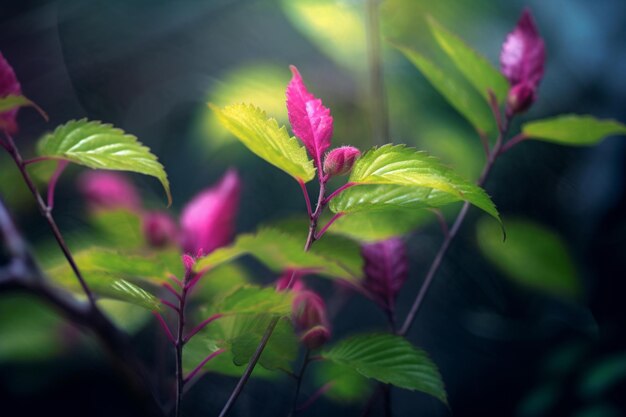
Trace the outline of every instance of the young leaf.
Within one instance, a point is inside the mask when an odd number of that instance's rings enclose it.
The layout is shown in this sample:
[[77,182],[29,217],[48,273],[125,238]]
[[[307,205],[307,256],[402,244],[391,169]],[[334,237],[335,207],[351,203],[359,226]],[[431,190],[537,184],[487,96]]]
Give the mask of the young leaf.
[[0,113],[11,111],[25,106],[29,106],[33,104],[29,99],[21,95],[9,95],[4,97],[0,97]]
[[493,91],[499,102],[503,102],[506,98],[509,86],[505,77],[485,58],[470,47],[462,40],[431,17],[428,22],[431,32],[442,49],[454,63],[458,69],[465,77],[477,90],[485,100],[489,101],[489,90]]
[[195,266],[197,272],[235,259],[246,254],[251,255],[275,272],[281,272],[287,269],[300,269],[315,270],[318,274],[332,278],[342,278],[348,280],[357,280],[360,276],[360,270],[354,271],[345,265],[342,258],[333,253],[319,252],[314,248],[307,253],[302,250],[303,242],[292,236],[272,229],[262,229],[255,234],[239,235],[234,244],[228,247],[218,249],[206,256],[198,260]]
[[229,295],[225,296],[214,308],[216,312],[224,314],[267,314],[287,316],[291,313],[293,294],[283,291],[279,292],[272,288],[262,288],[251,286],[245,286],[237,289]]
[[385,146],[370,149],[354,165],[349,181],[358,184],[384,184],[431,188],[469,202],[483,210],[499,220],[498,212],[490,198],[483,189],[461,178],[452,170],[442,165],[435,159],[424,153],[403,145],[383,145]]
[[288,116],[294,133],[303,143],[309,153],[313,158],[318,169],[322,169],[322,156],[326,150],[330,147],[333,131],[333,119],[328,108],[323,106],[322,101],[309,92],[306,87],[299,72],[295,66],[290,67],[293,76],[286,90]]
[[17,78],[13,69],[0,52],[0,97],[2,97],[0,116],[0,129],[4,129],[9,133],[14,133],[17,129],[16,117],[20,106],[24,104],[25,97],[22,96],[21,86]]
[[560,296],[571,297],[577,297],[580,293],[581,287],[572,258],[561,238],[552,231],[530,221],[518,219],[511,219],[506,221],[507,229],[507,239],[503,243],[499,228],[491,222],[485,220],[479,223],[477,229],[478,244],[484,256],[508,277],[521,284],[544,292]]
[[608,136],[615,135],[626,135],[626,125],[614,120],[608,119],[596,119],[595,117],[587,115],[571,115],[563,115],[552,118],[525,123],[522,127],[522,132],[527,138],[568,145],[579,146],[592,145],[597,143]]
[[299,144],[295,137],[290,137],[285,127],[279,127],[277,121],[266,116],[265,112],[254,106],[247,104],[238,104],[220,108],[212,104],[208,106],[214,111],[222,125],[241,141],[248,149],[261,158],[292,176],[297,180],[305,183],[311,180],[315,175],[315,169],[312,161],[308,159],[305,148]]
[[459,78],[452,71],[445,71],[416,51],[407,47],[399,46],[394,46],[401,52],[411,61],[432,85],[446,100],[453,107],[481,134],[485,134],[495,130],[495,123],[491,113],[487,104],[477,92],[469,86],[467,86],[465,80]]
[[168,201],[171,205],[171,198],[169,182],[165,170],[148,148],[141,144],[136,137],[108,124],[104,124],[98,121],[89,121],[85,119],[73,120],[56,128],[55,131],[42,137],[38,143],[37,148],[39,155],[57,159],[65,160],[94,169],[103,169],[135,172],[155,177],[160,181],[167,195]]
[[362,245],[362,253],[365,261],[364,272],[365,278],[363,282],[363,286],[367,291],[370,297],[385,310],[393,312],[395,307],[395,301],[398,293],[401,289],[408,277],[408,261],[405,244],[402,238],[395,237],[382,241]]
[[356,371],[352,367],[329,361],[321,361],[313,370],[314,379],[319,387],[327,384],[331,387],[323,394],[335,401],[345,403],[355,403],[362,402],[369,396],[371,389],[371,381],[366,378]]
[[351,337],[340,342],[330,349],[322,353],[323,357],[334,362],[348,366],[366,377],[407,389],[420,391],[433,396],[447,404],[447,399],[442,379],[436,366],[425,352],[412,346],[406,339],[392,334],[370,333]]

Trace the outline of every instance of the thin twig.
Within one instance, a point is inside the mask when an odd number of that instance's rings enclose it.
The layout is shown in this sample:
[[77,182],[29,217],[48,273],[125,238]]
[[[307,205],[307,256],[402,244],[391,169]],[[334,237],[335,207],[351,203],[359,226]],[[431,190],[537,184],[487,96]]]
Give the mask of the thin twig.
[[69,163],[70,162],[62,160],[58,162],[57,167],[51,177],[48,184],[47,201],[47,209],[50,213],[53,209],[54,203],[54,193],[57,182],[63,172]]
[[325,226],[323,226],[321,230],[315,235],[315,239],[318,240],[321,238],[334,222],[345,215],[345,213],[341,212],[339,212],[334,215],[328,222]]
[[155,316],[157,320],[167,337],[170,342],[174,345],[176,344],[175,338],[174,337],[169,327],[163,318],[157,311],[152,311],[153,315]]
[[210,317],[206,319],[199,324],[195,327],[184,337],[184,342],[186,343],[187,342],[196,334],[209,324],[218,319],[224,316],[222,315],[224,314],[215,314]]
[[211,353],[204,359],[200,362],[198,366],[191,371],[184,379],[184,383],[186,384],[193,379],[196,374],[204,367],[204,365],[212,359],[225,351],[224,349],[219,349]]

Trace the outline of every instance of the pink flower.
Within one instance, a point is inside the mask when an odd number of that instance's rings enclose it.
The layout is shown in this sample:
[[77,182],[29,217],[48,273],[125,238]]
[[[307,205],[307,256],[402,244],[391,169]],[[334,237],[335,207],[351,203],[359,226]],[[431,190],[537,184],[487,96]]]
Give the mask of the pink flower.
[[330,151],[325,158],[324,163],[324,172],[329,175],[332,176],[344,175],[350,172],[356,159],[360,157],[361,153],[357,148],[349,146],[343,146]]
[[296,295],[293,301],[292,308],[292,318],[296,331],[300,333],[301,341],[310,349],[316,349],[325,343],[330,337],[330,328],[326,313],[326,309],[325,304],[321,297],[314,292],[309,290],[301,290]]
[[178,242],[178,226],[172,217],[165,212],[146,212],[143,216],[143,222],[142,226],[144,235],[149,244],[154,247],[162,247]]
[[501,51],[500,60],[502,72],[510,82],[511,88],[507,102],[507,113],[510,115],[524,111],[535,101],[537,88],[544,74],[545,52],[544,42],[539,34],[532,16],[529,10],[525,10],[513,31],[508,34]]
[[362,254],[365,262],[364,267],[364,271],[365,279],[362,285],[371,298],[387,311],[393,311],[395,306],[395,300],[398,293],[408,277],[408,261],[406,253],[406,247],[404,241],[398,237],[394,237],[386,240],[374,243],[366,244],[362,245]]
[[[0,52],[0,98],[12,95],[22,95],[21,87],[13,69]],[[10,135],[16,132],[18,127],[16,121],[18,109],[14,109],[0,113],[0,129],[5,129]]]
[[88,171],[81,175],[78,181],[78,188],[87,201],[91,210],[108,209],[116,209],[121,208],[133,211],[139,211],[141,208],[141,200],[135,187],[122,175],[114,172],[98,171]]
[[300,74],[295,66],[290,66],[293,76],[286,90],[288,117],[294,134],[302,141],[315,163],[318,169],[321,169],[322,155],[330,146],[333,133],[333,119],[328,108],[323,106],[321,99],[318,99],[308,91],[302,79]]
[[229,170],[223,177],[218,184],[200,193],[187,204],[182,213],[180,222],[182,231],[182,245],[184,252],[196,256],[206,255],[216,249],[229,243],[233,235],[240,194],[240,180],[235,170]]

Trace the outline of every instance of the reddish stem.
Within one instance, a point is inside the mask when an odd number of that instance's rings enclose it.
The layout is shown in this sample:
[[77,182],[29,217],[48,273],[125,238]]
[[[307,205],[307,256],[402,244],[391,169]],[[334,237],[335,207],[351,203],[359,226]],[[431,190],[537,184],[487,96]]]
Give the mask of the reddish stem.
[[325,393],[329,390],[335,385],[336,381],[330,381],[321,387],[315,392],[300,406],[295,410],[299,412],[303,411],[312,405],[316,401]]
[[52,211],[54,203],[54,193],[57,182],[63,172],[69,163],[70,161],[60,160],[56,168],[49,181],[48,187],[47,200],[47,210]]
[[161,299],[160,302],[164,305],[170,308],[176,312],[178,315],[180,312],[180,311],[178,307],[171,303],[166,300]]
[[305,200],[307,211],[309,218],[313,217],[312,216],[312,209],[310,201],[310,198],[305,184],[302,180],[298,179],[298,183],[300,186]]
[[349,182],[348,182],[333,192],[326,198],[323,200],[323,204],[325,205],[329,203],[332,199],[345,190],[353,186],[358,185],[357,183]]
[[184,382],[185,384],[189,382],[203,367],[206,363],[215,357],[224,352],[224,349],[218,349],[217,351],[213,352],[207,356],[204,360],[201,361],[199,365],[195,368],[184,378]]
[[163,318],[158,312],[154,311],[153,310],[153,314],[164,331],[169,341],[174,345],[176,344],[175,339],[169,327]]
[[41,162],[52,160],[54,159],[54,158],[46,156],[39,156],[41,157],[37,157],[29,159],[23,161],[24,163],[24,165],[28,165],[36,163]]
[[335,214],[321,230],[316,234],[315,239],[318,240],[322,237],[332,224],[338,219],[345,215],[345,213],[341,212]]
[[203,321],[191,330],[187,336],[186,335],[183,339],[185,343],[187,342],[196,334],[209,324],[214,321],[224,316],[220,313],[217,314],[215,314],[208,318]]
[[163,287],[180,301],[180,296],[178,293],[169,283],[166,282],[162,284]]

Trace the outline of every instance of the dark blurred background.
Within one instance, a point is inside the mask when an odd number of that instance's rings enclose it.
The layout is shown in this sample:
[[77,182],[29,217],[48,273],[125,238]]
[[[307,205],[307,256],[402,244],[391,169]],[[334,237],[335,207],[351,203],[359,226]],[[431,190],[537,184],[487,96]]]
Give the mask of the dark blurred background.
[[[284,89],[290,77],[288,64],[297,64],[309,86],[332,109],[336,125],[335,144],[352,144],[365,148],[372,145],[363,5],[359,0],[331,1],[142,0],[40,1],[19,0],[0,3],[0,51],[13,66],[25,94],[49,113],[50,125],[30,111],[21,111],[18,142],[27,154],[41,133],[70,119],[86,117],[106,121],[136,135],[158,155],[171,179],[175,212],[199,190],[215,182],[230,165],[236,167],[245,183],[237,230],[253,231],[259,224],[302,213],[301,193],[290,178],[249,153],[219,128],[205,106],[208,100],[221,104],[253,101],[285,123]],[[595,147],[571,148],[537,142],[523,144],[501,158],[486,186],[504,217],[521,217],[546,226],[561,237],[573,260],[584,294],[576,300],[536,291],[513,281],[483,258],[476,242],[477,209],[473,211],[437,277],[408,339],[428,351],[442,372],[450,400],[450,408],[423,394],[393,389],[395,416],[626,416],[626,237],[626,146],[621,138],[610,138]],[[532,10],[547,47],[547,69],[537,104],[522,120],[575,112],[626,121],[626,2],[620,0],[466,1],[390,0],[380,8],[382,36],[428,50],[424,16],[430,13],[496,64],[500,46],[526,5]],[[25,297],[0,296],[0,415],[137,415],[141,413],[95,342],[58,318],[48,308]],[[409,62],[384,44],[384,62],[392,141],[427,149],[469,177],[476,177],[482,164],[481,146],[470,126],[448,106]],[[5,155],[0,156],[0,191],[33,246],[49,240],[48,231]],[[232,415],[285,416],[291,401],[291,382],[285,379],[272,383],[253,381],[245,390]],[[410,238],[411,277],[399,299],[399,312],[404,315],[442,238],[436,223],[426,225]],[[209,374],[187,394],[184,415],[216,415],[236,380]],[[355,330],[383,328],[385,320],[372,304],[355,296],[342,309],[333,322],[335,339]],[[71,169],[60,182],[55,213],[62,229],[70,233],[84,225],[84,205],[75,192],[75,176],[81,169]],[[363,403],[337,404],[323,398],[304,415],[361,415]],[[138,322],[133,340],[148,363],[155,361],[155,329]],[[132,176],[152,206],[162,207],[163,199],[156,180]],[[21,331],[28,326],[30,338],[19,340]],[[316,390],[313,382],[306,383],[305,394]],[[321,284],[326,295],[333,289]]]

